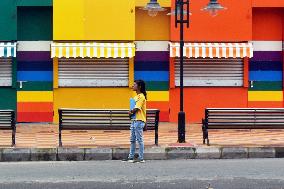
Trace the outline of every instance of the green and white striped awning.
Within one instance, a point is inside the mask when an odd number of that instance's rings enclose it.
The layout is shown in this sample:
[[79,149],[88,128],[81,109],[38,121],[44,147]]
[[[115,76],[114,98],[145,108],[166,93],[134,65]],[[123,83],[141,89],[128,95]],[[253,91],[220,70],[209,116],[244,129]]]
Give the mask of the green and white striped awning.
[[14,42],[0,42],[0,57],[5,57],[3,58],[12,57],[16,57],[16,43]]

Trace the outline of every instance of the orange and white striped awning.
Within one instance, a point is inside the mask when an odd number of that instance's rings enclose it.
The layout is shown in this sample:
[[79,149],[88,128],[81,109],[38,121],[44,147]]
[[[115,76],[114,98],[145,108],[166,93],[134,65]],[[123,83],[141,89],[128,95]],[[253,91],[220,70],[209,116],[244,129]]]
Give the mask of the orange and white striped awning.
[[[185,57],[192,58],[192,57],[197,58],[201,58],[199,57],[206,58],[240,58],[249,57],[249,58],[253,57],[253,48],[252,43],[185,43],[184,46],[183,53]],[[170,57],[180,57],[180,43],[178,42],[170,42]]]
[[75,58],[79,57],[84,58],[88,57],[89,58],[125,58],[129,57],[130,58],[135,56],[135,44],[133,43],[102,43],[90,42],[88,43],[52,43],[51,46],[51,56],[52,58],[56,57],[60,58],[64,57],[65,58]]

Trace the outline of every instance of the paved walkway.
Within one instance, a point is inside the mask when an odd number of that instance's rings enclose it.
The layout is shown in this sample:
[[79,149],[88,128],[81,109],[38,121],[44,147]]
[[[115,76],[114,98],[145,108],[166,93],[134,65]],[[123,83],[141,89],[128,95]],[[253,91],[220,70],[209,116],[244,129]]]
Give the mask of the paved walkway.
[[[230,146],[251,147],[284,147],[284,130],[245,130],[209,130],[210,143],[212,147],[226,147]],[[68,147],[92,148],[93,147],[129,147],[129,131],[125,130],[121,131],[99,130],[79,131],[73,130],[75,131],[63,131],[62,137],[63,141],[63,146]],[[53,148],[58,146],[58,126],[51,124],[17,124],[16,143],[16,148]],[[177,124],[173,123],[160,123],[159,128],[159,146],[173,146],[177,145]],[[206,147],[202,143],[202,133],[200,124],[191,124],[186,126],[186,142],[185,146]],[[8,147],[11,143],[11,131],[6,131],[0,130],[0,140],[1,142],[0,147]],[[144,132],[145,144],[147,146],[154,146],[154,131]]]

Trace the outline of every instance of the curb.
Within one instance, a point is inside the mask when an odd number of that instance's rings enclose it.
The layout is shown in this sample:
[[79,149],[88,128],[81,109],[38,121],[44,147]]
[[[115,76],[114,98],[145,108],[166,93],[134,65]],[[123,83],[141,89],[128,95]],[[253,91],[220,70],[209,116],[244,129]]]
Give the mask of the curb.
[[[145,155],[144,153],[145,160],[163,160],[186,159],[233,159],[256,158],[284,158],[284,147],[151,147],[149,148],[145,148]],[[127,158],[129,150],[128,148],[0,148],[0,162],[21,161],[81,161],[104,160],[120,160],[124,158]]]

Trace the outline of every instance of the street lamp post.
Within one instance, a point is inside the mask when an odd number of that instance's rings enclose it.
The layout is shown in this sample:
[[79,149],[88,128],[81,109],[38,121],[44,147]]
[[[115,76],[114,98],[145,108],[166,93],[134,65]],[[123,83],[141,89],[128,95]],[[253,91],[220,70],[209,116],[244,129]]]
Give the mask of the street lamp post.
[[[184,24],[186,24],[188,29],[189,25],[189,0],[175,0],[175,13],[174,11],[175,19],[175,27],[177,28],[179,23],[180,25],[180,110],[178,114],[178,142],[181,143],[185,143],[185,120],[184,103],[183,98],[184,100],[183,71],[183,59],[184,37]],[[161,7],[157,1],[158,0],[150,0],[150,2],[146,5],[147,6],[141,9],[146,10],[147,10],[149,15],[152,16],[156,16],[159,11],[163,11],[166,9],[161,8]],[[212,16],[216,16],[219,10],[225,9],[227,8],[222,7],[218,2],[218,0],[210,0],[206,7],[200,10],[208,11]],[[186,6],[186,10],[184,10],[184,6]]]
[[[180,25],[180,110],[178,114],[178,142],[181,143],[185,143],[185,118],[184,105],[184,101],[183,78],[183,56],[184,38],[183,40],[184,34],[184,24],[186,24],[188,29],[189,25],[189,0],[175,0],[175,27],[177,28],[179,23]],[[186,11],[185,9],[186,16],[184,19],[184,7],[186,4]],[[178,14],[179,11],[179,16]]]

